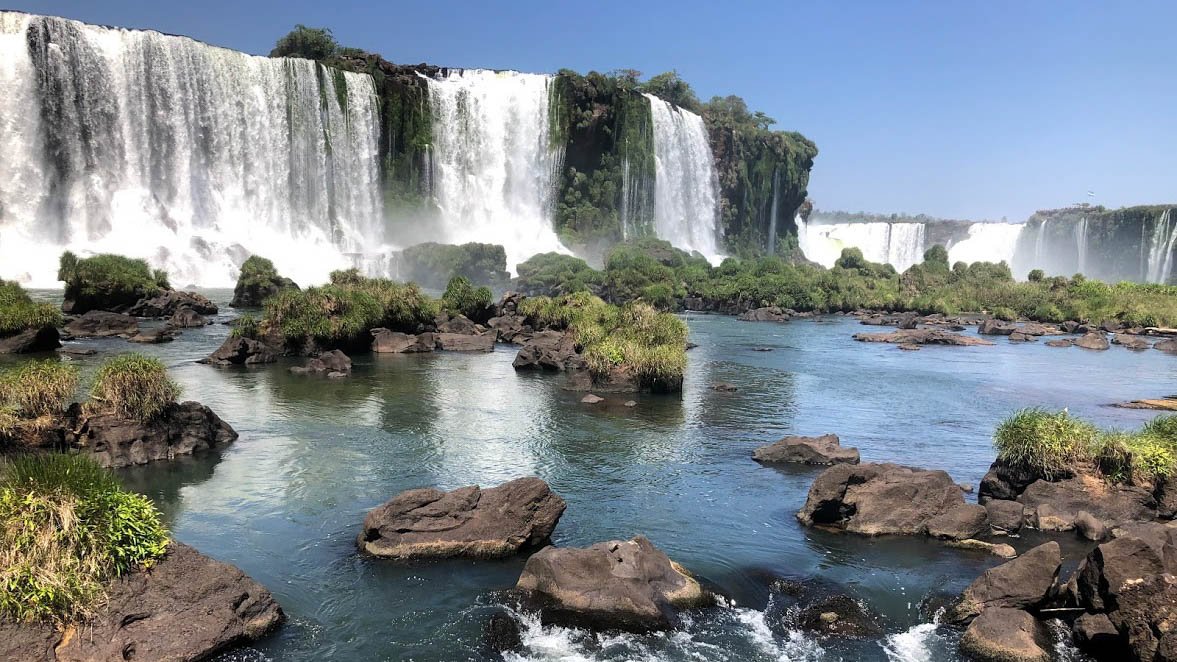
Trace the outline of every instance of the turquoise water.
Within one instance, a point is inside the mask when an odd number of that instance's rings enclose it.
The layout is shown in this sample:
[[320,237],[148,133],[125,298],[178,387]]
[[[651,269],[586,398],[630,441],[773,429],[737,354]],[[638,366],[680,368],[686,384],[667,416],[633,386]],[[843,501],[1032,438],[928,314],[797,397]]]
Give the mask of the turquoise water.
[[[690,613],[683,632],[642,637],[593,635],[573,630],[543,628],[523,615],[525,650],[508,656],[514,660],[954,660],[956,635],[925,623],[919,604],[927,597],[958,591],[996,559],[926,541],[858,538],[804,529],[794,518],[818,469],[767,469],[749,459],[753,448],[787,434],[837,433],[867,460],[892,461],[949,471],[958,481],[977,484],[993,457],[989,438],[998,420],[1022,406],[1063,407],[1106,426],[1133,427],[1150,418],[1148,413],[1107,407],[1112,402],[1166,394],[1177,384],[1177,358],[1154,351],[1051,349],[1039,343],[972,348],[927,348],[915,353],[849,339],[862,326],[843,318],[782,324],[739,322],[727,317],[688,315],[693,348],[682,397],[641,396],[633,409],[614,404],[590,409],[551,376],[514,373],[511,346],[476,355],[358,356],[352,377],[333,381],[288,375],[285,364],[248,369],[219,369],[194,363],[221,343],[229,328],[220,324],[188,332],[169,345],[139,347],[117,340],[87,342],[101,353],[78,361],[89,369],[107,353],[134,349],[161,355],[190,398],[208,404],[241,433],[241,439],[215,455],[124,471],[126,481],[158,502],[178,539],[239,567],[272,590],[290,617],[290,623],[255,649],[231,654],[232,660],[496,660],[482,643],[482,623],[501,607],[500,592],[514,585],[523,561],[398,564],[358,556],[354,541],[365,512],[403,489],[422,486],[493,485],[522,475],[539,475],[567,500],[569,506],[553,537],[556,545],[582,545],[641,533],[729,598],[729,605]],[[821,641],[791,630],[788,601],[768,589],[773,577],[811,579],[858,597],[881,616],[887,635],[878,641]],[[707,386],[720,380],[738,385],[736,393],[713,392]]]

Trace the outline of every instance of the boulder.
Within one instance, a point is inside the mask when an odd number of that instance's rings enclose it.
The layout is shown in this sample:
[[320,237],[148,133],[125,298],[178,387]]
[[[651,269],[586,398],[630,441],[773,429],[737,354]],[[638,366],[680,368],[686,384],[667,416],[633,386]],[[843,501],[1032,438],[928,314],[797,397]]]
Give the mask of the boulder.
[[782,322],[790,320],[790,316],[777,306],[771,306],[746,311],[736,318],[741,321],[772,322]]
[[1107,615],[1120,636],[1121,648],[1126,648],[1120,655],[1110,658],[1146,662],[1172,662],[1177,659],[1177,578],[1170,571],[1162,574],[1151,574],[1123,586],[1116,597],[1115,610]]
[[1073,339],[1067,338],[1055,339],[1046,341],[1045,345],[1048,347],[1057,348],[1068,348],[1074,346],[1075,342]]
[[160,328],[140,330],[137,334],[127,339],[130,342],[144,344],[159,344],[171,342],[175,339],[178,333],[167,327],[160,327]]
[[994,318],[990,318],[982,321],[978,327],[978,333],[982,335],[1001,335],[1008,336],[1012,334],[1017,330],[1016,326]]
[[861,603],[846,595],[834,595],[819,600],[802,608],[798,614],[797,621],[801,628],[826,636],[833,636],[857,638],[876,638],[882,635],[883,631],[878,618],[869,612]]
[[590,393],[581,398],[580,402],[584,404],[590,404],[588,405],[598,404],[604,402],[604,398],[598,396]]
[[360,550],[375,556],[400,560],[459,557],[480,559],[505,557],[546,544],[566,507],[564,500],[552,492],[546,482],[536,478],[520,478],[492,488],[466,487],[447,492],[432,488],[414,489],[403,492],[368,513],[357,541]]
[[261,308],[265,300],[286,289],[298,290],[299,286],[291,279],[275,275],[263,282],[252,282],[248,283],[240,279],[236,283],[233,297],[229,305],[234,308]]
[[1115,610],[1120,603],[1122,592],[1151,576],[1177,571],[1177,555],[1174,550],[1177,543],[1177,528],[1158,523],[1148,523],[1134,526],[1120,532],[1115,539],[1101,544],[1091,551],[1077,572],[1076,587],[1079,604],[1094,612]]
[[114,336],[128,338],[135,336],[139,333],[138,321],[133,317],[127,315],[98,310],[93,310],[69,321],[65,327],[66,336],[73,338],[108,337]]
[[190,308],[196,313],[202,315],[214,315],[218,313],[218,307],[206,297],[197,293],[172,290],[167,290],[153,297],[140,300],[125,312],[136,317],[170,317],[182,308]]
[[973,336],[968,336],[936,328],[922,328],[924,329],[902,330],[886,333],[859,333],[852,336],[855,340],[866,342],[878,342],[905,345],[922,345],[931,344],[936,345],[975,346],[994,345],[991,341]]
[[1060,325],[1063,332],[1071,334],[1078,333],[1081,325],[1078,321],[1069,320],[1064,322]]
[[1016,328],[1016,332],[1024,335],[1034,337],[1062,335],[1065,333],[1061,330],[1058,325],[1048,324],[1044,324],[1036,322],[1028,322]]
[[480,333],[479,326],[468,318],[460,314],[452,317],[445,313],[441,313],[435,321],[435,327],[439,333],[454,334],[472,335]]
[[1072,626],[1073,639],[1078,647],[1099,659],[1114,659],[1114,656],[1122,652],[1122,644],[1119,633],[1106,614],[1100,613],[1096,614],[1086,613],[1076,619]]
[[946,511],[929,519],[926,528],[926,534],[931,537],[947,540],[962,540],[967,539],[989,530],[986,508],[979,505],[966,503],[957,505]]
[[324,374],[328,376],[338,375],[345,376],[352,372],[352,361],[346,354],[339,350],[330,350],[308,360],[304,366],[290,368],[290,372],[297,374]]
[[456,333],[435,333],[437,349],[447,351],[472,352],[493,352],[497,334],[493,333],[474,334]]
[[1024,506],[1027,524],[1042,531],[1066,531],[1074,529],[1076,521],[1081,513],[1085,511],[1107,525],[1114,526],[1120,524],[1156,519],[1156,502],[1152,494],[1143,488],[1119,485],[1111,485],[1096,477],[1087,475],[1053,482],[1039,479],[1027,487],[1017,499]]
[[15,623],[0,621],[0,659],[57,662],[145,660],[164,662],[217,659],[221,653],[260,639],[280,625],[286,619],[281,608],[266,589],[233,566],[212,559],[181,543],[172,541],[165,556],[149,570],[133,572],[110,583],[106,601],[86,623],[59,629],[47,623]]
[[990,608],[1037,609],[1052,599],[1056,591],[1062,559],[1060,545],[1053,541],[1035,547],[1015,559],[985,571],[965,589],[960,599],[946,615],[950,623],[963,624]]
[[383,327],[370,330],[373,337],[371,351],[378,353],[416,353],[433,352],[436,346],[436,336],[431,331],[415,335],[392,331]]
[[898,329],[908,330],[917,328],[921,318],[916,313],[908,313],[901,316],[897,321],[896,325]]
[[677,610],[702,605],[708,599],[698,582],[642,535],[628,541],[613,541],[598,543],[586,548],[544,548],[529,558],[516,585],[529,602],[540,609],[545,622],[601,629],[618,629],[637,632],[673,629],[678,623]]
[[[992,499],[1002,499],[1011,500],[1016,498],[1031,484],[1040,479],[1045,478],[1042,472],[1020,465],[1008,464],[1000,460],[995,460],[991,465],[989,470],[981,480],[978,495],[979,502],[983,504]],[[1072,477],[1073,473],[1067,470],[1061,470],[1054,473],[1050,478],[1063,479]]]
[[1098,328],[1105,333],[1114,333],[1118,331],[1122,328],[1122,324],[1118,321],[1114,320],[1106,320],[1101,322]]
[[764,463],[795,463],[815,465],[829,465],[842,463],[859,464],[860,458],[857,448],[843,448],[837,435],[827,434],[819,437],[789,436],[771,444],[760,447],[753,451],[753,460]]
[[266,345],[260,341],[249,338],[236,338],[230,337],[215,351],[200,362],[217,366],[240,365],[252,365],[276,362],[275,353]]
[[86,414],[79,405],[74,405],[66,417],[65,443],[90,457],[104,467],[115,468],[148,463],[206,451],[236,440],[239,435],[209,408],[196,402],[189,401],[170,405],[161,414],[149,421],[145,422],[110,413]]
[[514,314],[494,317],[487,321],[487,326],[495,331],[499,342],[511,344],[523,344],[532,337],[532,330],[523,317]]
[[1051,662],[1049,637],[1044,626],[1028,613],[1019,609],[994,608],[986,610],[973,620],[960,640],[960,648],[969,658],[978,662]]
[[59,331],[54,327],[45,327],[37,329],[28,329],[9,336],[0,337],[0,354],[12,354],[33,353],[51,351],[61,346]]
[[726,382],[718,382],[710,386],[711,390],[722,392],[735,392],[739,390],[737,386],[733,384]]
[[[887,464],[866,463],[858,465],[840,464],[828,469],[816,478],[809,491],[805,505],[797,514],[799,521],[808,526],[823,525],[865,535],[928,535],[930,522],[943,526],[949,521],[937,518],[965,505],[962,492],[947,473]],[[952,537],[971,538],[981,531],[958,530],[951,531]],[[968,519],[971,513],[959,511],[950,516],[958,521]],[[972,521],[988,526],[985,519],[973,516]]]
[[1036,337],[1024,334],[1019,331],[1016,331],[1009,335],[1009,340],[1012,342],[1031,342],[1036,341]]
[[567,371],[584,367],[584,359],[577,353],[574,339],[571,334],[557,331],[543,331],[536,334],[524,344],[514,360],[513,365],[516,370]]
[[1106,538],[1108,534],[1108,530],[1105,524],[1098,518],[1092,514],[1086,511],[1080,511],[1077,515],[1074,521],[1074,526],[1077,532],[1085,539],[1097,542],[1101,541]]
[[205,317],[189,307],[183,307],[176,311],[170,318],[168,323],[170,327],[179,328],[198,328],[206,326],[210,323]]
[[1150,343],[1141,338],[1120,333],[1115,335],[1112,341],[1113,343],[1124,347],[1127,349],[1140,351],[1148,349],[1151,347]]
[[1100,333],[1094,332],[1090,332],[1075,340],[1074,345],[1085,349],[1096,350],[1107,350],[1110,346],[1106,337]]
[[1157,342],[1153,345],[1153,349],[1160,350],[1169,353],[1177,354],[1177,339],[1166,339]]
[[1000,535],[1016,534],[1022,528],[1024,521],[1024,507],[1019,501],[992,499],[983,504],[987,511],[988,518],[992,533]]

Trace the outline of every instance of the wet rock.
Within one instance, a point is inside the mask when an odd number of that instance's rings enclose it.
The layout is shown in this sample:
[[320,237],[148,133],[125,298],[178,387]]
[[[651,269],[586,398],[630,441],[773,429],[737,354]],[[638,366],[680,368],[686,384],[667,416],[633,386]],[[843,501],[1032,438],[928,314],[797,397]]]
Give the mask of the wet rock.
[[160,344],[174,341],[177,336],[177,332],[165,327],[140,330],[137,334],[127,339],[129,342],[143,344]]
[[1106,337],[1100,333],[1090,332],[1074,341],[1074,345],[1085,349],[1094,350],[1105,350],[1109,349],[1110,345]]
[[1151,347],[1150,343],[1143,339],[1138,337],[1130,336],[1121,333],[1115,335],[1112,341],[1115,344],[1122,346],[1127,349],[1139,351],[1148,349]]
[[519,622],[508,614],[501,612],[496,612],[483,625],[483,639],[487,648],[494,653],[506,653],[520,650],[522,646],[522,635]]
[[982,321],[978,327],[978,333],[982,335],[1001,335],[1008,336],[1014,333],[1017,328],[1016,326],[994,318],[990,318]]
[[992,532],[999,535],[1016,534],[1022,528],[1024,520],[1024,507],[1019,501],[993,499],[984,504],[987,511],[989,521]]
[[949,540],[957,540],[968,539],[989,529],[986,509],[982,506],[974,504],[960,504],[928,520],[926,534],[931,537]]
[[489,352],[493,351],[496,338],[496,333],[473,334],[457,333],[439,333],[435,335],[437,349],[446,351],[469,352]]
[[770,306],[747,311],[739,315],[737,319],[741,321],[770,322],[782,322],[790,320],[790,316],[777,306]]
[[1035,609],[1047,603],[1055,593],[1062,560],[1060,546],[1054,541],[1035,547],[1015,559],[985,571],[964,590],[959,601],[946,615],[950,623],[963,624],[990,608]]
[[[838,464],[818,476],[810,488],[805,505],[796,515],[803,524],[828,526],[865,535],[928,535],[929,522],[966,504],[960,490],[947,473],[887,464],[866,463],[858,465]],[[962,538],[971,538],[980,532],[957,530],[951,533]],[[959,510],[952,518],[961,518],[965,513]],[[944,526],[949,520],[939,520],[936,524]]]
[[1049,638],[1044,626],[1028,613],[1019,609],[995,608],[986,610],[973,620],[960,641],[960,650],[976,662],[1051,662]]
[[1048,347],[1057,348],[1068,348],[1074,346],[1075,342],[1073,339],[1067,338],[1062,339],[1057,339],[1046,341],[1045,345]]
[[909,344],[906,343],[897,345],[897,349],[905,351],[920,351],[921,348],[920,345],[914,344]]
[[238,434],[209,408],[196,402],[190,401],[171,405],[155,418],[145,422],[109,413],[86,414],[78,404],[72,407],[65,420],[64,440],[68,446],[90,456],[100,465],[111,468],[139,465],[209,450],[236,440]]
[[770,347],[756,347],[751,350],[757,352],[770,352],[774,351],[774,349]]
[[718,382],[710,386],[711,390],[722,392],[735,392],[739,390],[737,386],[733,384],[726,382]]
[[188,307],[184,307],[176,311],[170,318],[168,324],[174,328],[198,328],[206,326],[210,323],[205,317]]
[[826,636],[833,636],[857,638],[875,638],[881,636],[883,631],[878,618],[867,610],[861,603],[846,595],[835,595],[820,600],[801,609],[798,615],[798,623],[801,628]]
[[444,313],[435,320],[436,329],[439,333],[452,334],[472,335],[480,333],[476,323],[461,314],[451,317]]
[[167,290],[157,296],[140,300],[125,312],[136,317],[171,317],[182,308],[188,308],[201,315],[214,315],[218,313],[218,307],[206,297],[197,293],[172,290]]
[[1156,504],[1153,495],[1146,490],[1138,487],[1111,485],[1096,477],[1084,476],[1054,482],[1039,480],[1027,487],[1018,498],[1025,508],[1028,523],[1035,528],[1045,531],[1065,531],[1072,530],[1080,513],[1085,511],[1109,525],[1152,520],[1156,518]]
[[492,317],[487,323],[487,326],[495,331],[499,342],[514,344],[522,344],[532,337],[532,329],[521,316],[515,315]]
[[50,351],[61,346],[59,331],[53,327],[45,327],[38,329],[28,329],[9,336],[0,337],[0,354],[13,354],[34,353]]
[[586,548],[544,548],[528,559],[517,585],[531,603],[538,605],[546,622],[598,629],[618,629],[630,631],[667,630],[678,625],[677,610],[703,605],[708,599],[698,582],[642,535],[629,541],[613,541],[598,543]]
[[1032,342],[1036,340],[1036,338],[1032,336],[1026,335],[1018,331],[1016,331],[1008,336],[1011,342]]
[[1122,652],[1122,645],[1119,633],[1106,614],[1099,614],[1085,613],[1075,620],[1072,627],[1073,638],[1078,647],[1099,659],[1114,659],[1114,655]]
[[1108,534],[1107,526],[1098,518],[1092,514],[1086,511],[1080,511],[1077,515],[1074,521],[1074,526],[1076,530],[1080,535],[1088,540],[1099,542],[1106,538]]
[[240,365],[254,365],[276,362],[275,353],[266,345],[260,341],[249,338],[236,338],[230,337],[215,351],[200,362],[217,366]]
[[0,659],[57,662],[124,660],[176,661],[214,659],[221,653],[258,640],[279,626],[286,618],[270,592],[234,567],[210,558],[179,542],[170,543],[167,555],[148,571],[137,571],[109,583],[106,603],[83,625],[71,625],[60,631],[48,624],[18,624],[0,620]]
[[587,394],[579,401],[583,404],[587,404],[591,405],[600,403],[604,402],[604,398],[597,396],[593,394]]
[[360,550],[375,556],[400,560],[459,557],[480,559],[505,557],[546,544],[566,507],[564,500],[552,492],[546,482],[536,478],[520,478],[486,490],[473,485],[446,492],[431,488],[408,490],[368,513],[357,541]]
[[906,345],[923,345],[928,344],[962,346],[976,346],[993,345],[993,342],[981,338],[954,333],[942,329],[930,328],[925,329],[901,330],[888,333],[859,333],[852,336],[855,340],[866,342],[879,342]]
[[841,447],[839,438],[833,434],[827,434],[819,437],[787,436],[774,443],[757,448],[753,452],[753,460],[764,463],[796,463],[814,465],[830,465],[842,463],[859,464],[860,456],[857,448]]
[[571,334],[555,331],[543,331],[536,334],[522,346],[512,364],[516,370],[568,371],[583,367],[585,360],[577,353],[574,339]]
[[352,370],[352,361],[346,354],[339,350],[331,350],[308,360],[304,366],[290,368],[290,372],[296,374],[313,374],[330,376],[334,375],[345,376],[350,374]]
[[1177,354],[1177,339],[1167,339],[1156,342],[1153,346],[1153,349],[1160,350],[1169,353]]
[[57,352],[60,354],[72,356],[92,356],[97,354],[96,350],[89,348],[74,346],[66,346],[58,349]]
[[371,329],[372,339],[371,351],[378,353],[422,353],[434,351],[436,344],[435,336],[431,331],[415,335],[392,331],[384,328]]
[[131,338],[139,333],[138,320],[128,315],[98,310],[93,310],[69,321],[64,328],[67,336],[73,338],[108,337],[118,337]]

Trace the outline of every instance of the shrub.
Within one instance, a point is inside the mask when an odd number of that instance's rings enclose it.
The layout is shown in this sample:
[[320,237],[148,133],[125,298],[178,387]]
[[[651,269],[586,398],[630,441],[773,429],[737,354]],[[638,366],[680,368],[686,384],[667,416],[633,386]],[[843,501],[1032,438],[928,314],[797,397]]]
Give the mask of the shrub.
[[168,538],[157,511],[145,497],[122,490],[111,474],[88,459],[71,453],[16,457],[0,464],[0,617],[18,621],[49,620],[67,622],[85,618],[103,600],[106,581],[141,567],[148,567],[165,554]]
[[169,287],[166,271],[152,270],[145,260],[129,258],[111,254],[102,254],[81,260],[68,250],[60,257],[58,278],[65,282],[65,300],[74,302],[73,312],[80,313],[100,307],[109,307],[121,305],[132,305],[140,299],[156,295],[160,290]]
[[14,335],[29,329],[38,329],[63,325],[62,313],[54,306],[46,303],[35,303],[18,283],[0,280],[0,337]]
[[1143,433],[1163,440],[1173,445],[1177,446],[1177,414],[1170,414],[1156,417],[1147,423],[1143,429]]
[[946,249],[943,245],[937,244],[925,251],[923,258],[924,263],[930,266],[940,266],[945,269],[949,269],[949,256]]
[[292,31],[279,39],[270,53],[270,57],[297,57],[314,60],[324,60],[334,55],[338,49],[338,45],[332,34],[331,30],[327,28],[313,28],[297,23]]
[[32,418],[59,413],[64,410],[77,388],[79,377],[77,367],[55,360],[30,361],[14,368],[0,372],[0,405],[11,409],[14,414],[24,418]]
[[444,310],[452,315],[462,315],[477,322],[484,322],[492,316],[494,308],[493,295],[490,289],[484,286],[475,288],[468,279],[462,276],[455,276],[448,284],[441,300],[441,305]]
[[995,318],[1005,321],[1016,321],[1018,317],[1018,313],[1011,308],[1003,306],[998,307],[993,309],[992,314]]
[[439,310],[437,302],[424,295],[414,283],[402,284],[383,279],[364,278],[355,270],[332,272],[332,284],[303,290],[285,289],[267,299],[258,332],[264,335],[275,329],[289,346],[300,346],[308,341],[313,341],[328,349],[370,342],[369,330],[380,327],[415,333],[418,325],[432,322]]
[[516,266],[519,277],[514,286],[521,292],[528,295],[539,295],[556,296],[589,290],[603,281],[603,274],[593,269],[582,259],[558,253],[543,253],[534,256]]
[[1033,283],[1042,282],[1045,278],[1045,272],[1041,269],[1034,269],[1029,272],[1028,277],[1028,281]]
[[259,322],[253,315],[245,314],[238,318],[234,324],[229,337],[236,339],[236,338],[257,339],[261,337]]
[[131,353],[113,357],[104,362],[97,372],[91,392],[92,402],[88,405],[98,410],[109,411],[142,421],[148,421],[159,415],[181,395],[181,388],[167,374],[166,367],[159,359]]
[[994,438],[998,459],[1012,465],[1028,468],[1049,479],[1057,474],[1065,474],[1078,462],[1090,460],[1095,447],[1097,431],[1093,425],[1071,417],[1065,410],[1057,413],[1032,408],[1019,411],[998,425]]

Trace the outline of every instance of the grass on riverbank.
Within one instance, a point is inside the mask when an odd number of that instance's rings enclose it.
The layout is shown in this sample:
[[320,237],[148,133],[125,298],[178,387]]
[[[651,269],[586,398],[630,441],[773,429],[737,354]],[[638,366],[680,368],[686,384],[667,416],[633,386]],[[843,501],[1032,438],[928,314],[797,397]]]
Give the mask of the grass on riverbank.
[[461,276],[456,276],[449,281],[440,302],[441,308],[451,315],[462,315],[476,322],[481,323],[487,321],[494,313],[494,300],[492,291],[487,287],[475,287],[468,278]]
[[63,412],[76,392],[80,374],[73,365],[53,360],[29,361],[13,368],[0,371],[0,448],[20,443],[39,434],[52,425],[54,416]]
[[1066,411],[1052,412],[1040,409],[1026,409],[1015,413],[997,427],[994,438],[998,461],[1028,469],[1047,479],[1086,468],[1100,473],[1110,481],[1142,485],[1173,477],[1177,472],[1177,415],[1168,415],[1155,418],[1138,431],[1101,430],[1089,423],[1072,417]]
[[57,327],[63,325],[63,315],[54,305],[43,303],[35,303],[18,283],[0,280],[0,337],[11,336],[29,329],[39,329],[49,327]]
[[159,415],[181,395],[180,385],[169,377],[165,366],[159,359],[134,353],[116,355],[105,361],[97,372],[87,407],[97,411],[108,411],[141,421],[148,421]]
[[16,456],[0,463],[0,618],[18,621],[76,621],[90,615],[103,599],[106,581],[141,567],[148,567],[164,555],[169,537],[154,506],[143,496],[125,491],[111,474],[87,458],[68,454]]
[[146,261],[112,254],[101,254],[86,258],[79,258],[71,252],[67,251],[60,256],[58,278],[65,283],[65,299],[75,301],[81,306],[80,312],[90,309],[92,305],[133,304],[140,299],[153,296],[170,287],[167,274],[161,270],[152,270]]

